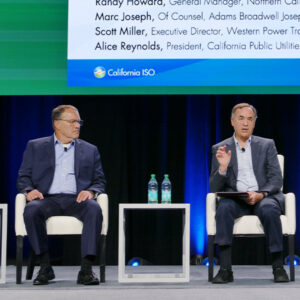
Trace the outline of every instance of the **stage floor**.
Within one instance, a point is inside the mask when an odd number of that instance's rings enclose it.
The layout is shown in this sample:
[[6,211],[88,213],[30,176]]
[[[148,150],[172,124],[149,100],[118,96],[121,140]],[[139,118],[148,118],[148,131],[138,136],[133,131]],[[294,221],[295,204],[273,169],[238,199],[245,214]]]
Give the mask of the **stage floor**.
[[[208,282],[207,267],[203,266],[191,266],[190,279],[190,283],[178,283],[174,284],[170,283],[118,283],[118,270],[117,266],[107,266],[106,271],[106,282],[102,283],[98,286],[84,286],[76,284],[76,280],[79,266],[64,266],[54,267],[56,277],[49,285],[43,286],[33,286],[31,281],[23,280],[22,284],[18,285],[15,283],[16,271],[15,266],[7,266],[6,284],[0,284],[0,294],[2,300],[18,299],[23,300],[28,299],[32,300],[59,299],[66,300],[70,299],[74,300],[79,299],[101,299],[150,300],[181,299],[185,300],[198,299],[211,299],[215,300],[220,299],[224,300],[227,299],[253,299],[257,300],[264,299],[300,299],[300,267],[296,267],[295,282],[273,284],[273,278],[272,271],[270,266],[233,266],[234,276],[235,279],[233,283],[222,285],[218,285]],[[160,272],[177,272],[179,267],[173,266],[162,266],[156,267],[152,266],[144,267],[135,268],[134,272]],[[94,267],[95,274],[99,274],[99,267]],[[26,270],[24,266],[23,271],[23,278],[25,278]],[[217,266],[215,270],[215,274],[219,267]],[[285,267],[288,272],[289,273],[288,267]],[[35,273],[39,270],[37,267]]]

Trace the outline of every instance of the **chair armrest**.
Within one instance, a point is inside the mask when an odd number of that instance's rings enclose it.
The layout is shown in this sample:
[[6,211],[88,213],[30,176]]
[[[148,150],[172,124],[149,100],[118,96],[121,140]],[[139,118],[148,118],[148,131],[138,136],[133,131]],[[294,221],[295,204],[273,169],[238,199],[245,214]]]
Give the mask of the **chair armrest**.
[[27,233],[25,227],[23,215],[26,203],[26,198],[24,194],[20,193],[16,195],[15,204],[15,230],[16,236],[23,236],[27,235]]
[[296,219],[295,194],[293,193],[287,193],[289,194],[285,194],[285,215],[287,218],[289,226],[289,230],[290,234],[295,234],[296,228]]
[[216,233],[216,223],[215,219],[216,209],[216,204],[217,198],[215,193],[208,193],[206,199],[206,224],[207,234],[210,235],[215,235]]
[[103,219],[102,226],[101,235],[107,235],[109,218],[108,212],[109,214],[108,201],[108,195],[103,193],[103,194],[98,195],[97,200],[97,201],[101,208],[102,212]]

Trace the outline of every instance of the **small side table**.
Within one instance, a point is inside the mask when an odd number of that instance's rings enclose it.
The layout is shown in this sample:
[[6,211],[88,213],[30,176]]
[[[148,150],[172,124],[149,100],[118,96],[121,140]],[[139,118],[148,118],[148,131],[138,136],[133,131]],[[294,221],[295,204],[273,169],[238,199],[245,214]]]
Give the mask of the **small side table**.
[[7,204],[0,204],[0,224],[1,244],[1,272],[0,283],[5,283],[6,281],[6,260],[7,240]]
[[[118,274],[118,278],[119,282],[129,283],[134,282],[188,282],[190,273],[190,204],[119,204],[119,247]],[[125,259],[126,255],[125,250],[126,249],[125,244],[125,235],[126,217],[125,210],[167,210],[178,209],[182,211],[183,217],[183,231],[182,244],[183,242],[182,251],[182,273],[131,273],[129,274],[125,272]]]

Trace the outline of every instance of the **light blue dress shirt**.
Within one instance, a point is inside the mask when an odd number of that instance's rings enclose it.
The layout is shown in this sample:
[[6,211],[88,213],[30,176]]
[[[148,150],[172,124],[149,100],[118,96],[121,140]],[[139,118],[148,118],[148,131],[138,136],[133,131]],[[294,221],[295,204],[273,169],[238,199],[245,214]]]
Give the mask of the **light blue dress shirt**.
[[236,184],[237,191],[242,192],[254,191],[258,191],[258,185],[253,169],[252,161],[251,144],[251,137],[249,138],[243,151],[239,144],[234,135],[234,139],[236,147],[237,159],[238,167],[237,186]]
[[[59,141],[57,139],[55,133],[54,135],[55,157],[55,171],[53,180],[48,193],[51,194],[59,194],[63,193],[68,194],[76,194],[77,190],[75,174],[74,158],[75,152],[75,143],[73,140],[69,145],[64,145]],[[67,150],[66,152],[65,147]]]

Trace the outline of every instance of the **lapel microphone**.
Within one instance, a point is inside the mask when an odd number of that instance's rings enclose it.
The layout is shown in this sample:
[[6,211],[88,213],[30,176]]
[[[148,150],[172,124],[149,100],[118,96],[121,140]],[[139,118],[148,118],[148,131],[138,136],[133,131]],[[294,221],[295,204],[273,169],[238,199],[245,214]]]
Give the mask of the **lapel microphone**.
[[[245,152],[245,148],[241,148],[242,152]],[[67,151],[65,150],[65,151]],[[65,148],[66,149],[66,148]]]
[[67,147],[64,147],[64,152],[67,152],[68,148],[67,150]]

